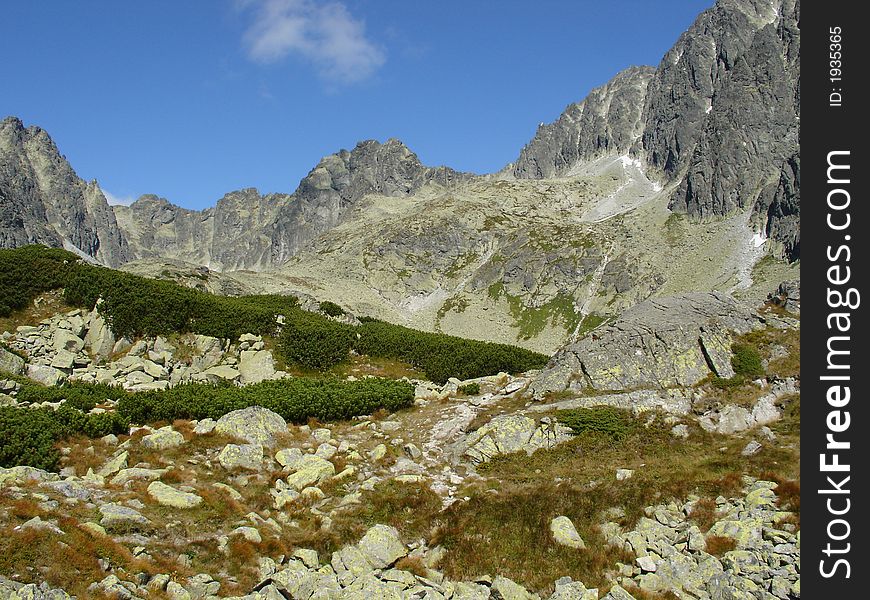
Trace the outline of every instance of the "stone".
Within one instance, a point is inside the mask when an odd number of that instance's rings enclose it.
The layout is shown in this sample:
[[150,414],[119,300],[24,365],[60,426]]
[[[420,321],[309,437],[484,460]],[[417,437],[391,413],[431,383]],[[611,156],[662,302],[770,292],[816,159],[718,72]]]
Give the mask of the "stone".
[[636,561],[637,565],[645,572],[654,572],[657,570],[657,566],[654,560],[649,556],[637,557]]
[[492,581],[491,589],[496,598],[503,600],[532,600],[533,596],[523,587],[512,580],[502,576],[496,576]]
[[762,446],[760,443],[755,440],[752,440],[745,446],[741,452],[741,455],[746,456],[751,456],[758,453],[761,450]]
[[752,415],[747,409],[737,406],[729,405],[722,408],[719,414],[719,419],[717,429],[717,433],[728,435],[744,431],[752,426]]
[[170,600],[192,600],[192,595],[180,584],[171,580],[168,583],[165,591],[167,596]]
[[47,386],[54,386],[59,384],[66,379],[66,374],[62,371],[51,366],[43,365],[27,364],[27,377]]
[[383,444],[379,444],[369,452],[369,457],[372,462],[377,462],[381,460],[386,456],[387,452],[387,447]]
[[203,372],[207,379],[212,380],[219,379],[234,382],[239,380],[242,374],[235,368],[225,365],[218,365],[209,368],[204,371]]
[[23,375],[26,369],[26,364],[24,359],[0,346],[0,372],[7,372],[16,375]]
[[222,467],[228,470],[247,469],[257,471],[261,469],[263,465],[263,446],[257,443],[240,445],[234,444],[227,444],[220,452],[217,458]]
[[412,443],[408,443],[403,446],[403,450],[410,459],[414,461],[418,461],[422,457],[422,453],[420,449],[416,445]]
[[167,472],[167,469],[157,469],[139,468],[135,467],[131,468],[121,469],[110,481],[111,485],[124,486],[131,481],[152,481],[160,478],[163,474]]
[[262,542],[262,537],[257,529],[252,527],[246,526],[238,527],[231,532],[231,535],[240,535],[250,542],[258,544]]
[[758,401],[754,406],[752,410],[752,419],[756,425],[766,425],[778,421],[781,417],[781,413],[775,405],[775,396],[765,396]]
[[337,452],[337,448],[331,444],[327,443],[320,444],[315,452],[315,455],[324,459],[327,460],[331,459]]
[[57,474],[48,472],[34,467],[26,466],[18,466],[7,468],[0,467],[0,486],[18,486],[25,485],[29,483],[35,483],[51,481],[57,481],[59,478]]
[[294,549],[294,551],[292,556],[302,561],[304,565],[310,569],[315,569],[320,566],[318,553],[314,550],[301,548]]
[[101,468],[97,470],[96,475],[103,477],[108,477],[117,473],[121,470],[127,468],[127,463],[129,452],[125,450],[108,460]]
[[238,370],[240,374],[240,381],[244,384],[250,384],[273,379],[276,377],[276,372],[274,359],[272,353],[267,350],[263,350],[255,351],[251,350],[241,351],[238,366]]
[[382,569],[391,566],[399,559],[407,555],[407,549],[402,542],[396,529],[385,525],[376,525],[369,529],[357,545],[360,551],[369,563],[375,568]]
[[636,600],[635,597],[628,593],[623,587],[618,584],[616,584],[609,590],[608,594],[603,597],[602,600]]
[[52,339],[52,345],[55,351],[59,351],[63,350],[75,354],[83,350],[84,346],[84,340],[83,340],[73,333],[64,329],[56,329]]
[[703,339],[725,349],[730,348],[731,332],[747,333],[760,321],[753,309],[720,292],[688,292],[677,295],[651,298],[626,310],[613,322],[598,329],[595,336],[588,336],[566,346],[555,354],[546,368],[532,379],[530,389],[537,399],[548,391],[559,392],[568,388],[572,381],[601,390],[619,390],[645,388],[691,387],[711,374]]
[[632,477],[635,471],[631,469],[617,469],[616,473],[616,477],[617,481],[623,481]]
[[598,600],[598,590],[595,588],[591,589],[587,589],[585,585],[581,582],[568,581],[564,582],[557,581],[555,584],[555,590],[552,596],[547,600]]
[[215,429],[217,422],[213,419],[209,418],[205,418],[199,421],[198,421],[193,430],[195,434],[201,435],[205,435],[211,433]]
[[283,467],[287,467],[291,469],[296,469],[304,455],[300,449],[295,447],[293,448],[283,449],[278,451],[275,455],[275,460]]
[[216,433],[235,437],[251,443],[258,443],[267,447],[272,447],[276,442],[276,435],[287,432],[287,425],[285,420],[279,415],[267,409],[258,406],[254,406],[228,413],[219,419],[215,428]]
[[100,302],[98,301],[97,306],[89,315],[86,334],[84,340],[85,347],[92,356],[101,359],[106,359],[111,355],[116,342],[114,334],[106,321],[98,310]]
[[557,516],[550,522],[550,530],[555,542],[568,547],[581,550],[586,548],[585,543],[577,531],[572,521],[567,516]]
[[181,433],[176,431],[170,426],[165,426],[148,435],[144,436],[141,440],[141,445],[146,449],[159,451],[166,450],[180,446],[185,442],[184,437]]
[[332,436],[330,430],[326,428],[316,428],[311,433],[312,437],[320,444],[324,443],[330,440]]
[[687,424],[678,424],[673,426],[671,430],[671,434],[675,437],[682,439],[687,439],[689,436],[689,430]]
[[182,509],[188,509],[197,507],[202,503],[203,498],[193,493],[183,492],[165,484],[159,481],[153,481],[147,488],[148,494],[161,505]]
[[113,504],[109,503],[98,507],[102,517],[99,524],[107,530],[120,531],[131,529],[140,529],[150,525],[150,521],[143,515],[136,510],[119,504]]
[[307,487],[314,485],[334,475],[336,470],[332,463],[314,455],[305,455],[295,466],[295,472],[288,476],[286,479],[287,484],[293,489],[300,491]]

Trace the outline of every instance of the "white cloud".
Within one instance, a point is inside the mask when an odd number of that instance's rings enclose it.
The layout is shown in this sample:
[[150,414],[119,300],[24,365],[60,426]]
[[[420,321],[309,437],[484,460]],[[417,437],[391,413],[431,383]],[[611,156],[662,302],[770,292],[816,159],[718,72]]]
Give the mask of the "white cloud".
[[117,196],[102,188],[100,188],[103,194],[106,198],[109,205],[115,206],[120,205],[124,206],[128,206],[134,202],[136,198],[132,196]]
[[249,57],[257,62],[270,63],[278,61],[292,54],[304,57],[313,63],[322,77],[334,83],[354,83],[369,78],[386,60],[385,52],[366,36],[364,22],[354,17],[342,2],[320,2],[313,0],[240,0],[239,5],[254,12],[254,20],[243,36]]

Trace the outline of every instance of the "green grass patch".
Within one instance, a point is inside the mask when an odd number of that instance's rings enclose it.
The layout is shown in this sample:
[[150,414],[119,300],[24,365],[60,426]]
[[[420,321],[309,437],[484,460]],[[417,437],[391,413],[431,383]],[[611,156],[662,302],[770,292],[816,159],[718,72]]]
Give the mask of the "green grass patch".
[[629,410],[607,406],[590,407],[559,411],[556,415],[558,420],[565,425],[571,428],[575,435],[581,435],[589,433],[600,433],[615,441],[621,441],[630,434],[634,426],[634,421]]

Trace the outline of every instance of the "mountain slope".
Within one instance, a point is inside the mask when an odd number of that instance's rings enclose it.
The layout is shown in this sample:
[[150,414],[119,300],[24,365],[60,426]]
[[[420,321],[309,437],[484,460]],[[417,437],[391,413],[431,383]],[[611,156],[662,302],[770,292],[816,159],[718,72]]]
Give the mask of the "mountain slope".
[[117,266],[131,258],[126,242],[119,230],[114,214],[96,182],[85,182],[78,177],[45,131],[35,126],[26,128],[18,118],[10,117],[0,121],[0,247],[13,247],[31,243],[39,243],[76,250],[80,253],[110,266]]
[[701,15],[666,54],[656,70],[631,68],[591,93],[583,102],[569,106],[555,123],[542,126],[520,155],[512,173],[519,178],[543,178],[567,174],[574,166],[602,154],[629,153],[642,159],[654,175],[675,186],[670,195],[670,210],[702,219],[720,217],[752,207],[753,223],[759,233],[777,243],[775,250],[793,260],[799,257],[799,49],[800,45],[799,2],[792,0],[722,0]]

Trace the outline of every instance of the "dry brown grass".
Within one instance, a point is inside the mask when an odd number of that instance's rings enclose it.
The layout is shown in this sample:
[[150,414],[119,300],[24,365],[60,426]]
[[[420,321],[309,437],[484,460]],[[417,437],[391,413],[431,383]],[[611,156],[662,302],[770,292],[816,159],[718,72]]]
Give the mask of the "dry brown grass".
[[732,550],[736,549],[737,543],[733,538],[726,536],[710,535],[706,537],[706,552],[714,556],[719,557]]
[[418,556],[406,556],[395,563],[395,568],[406,571],[418,576],[423,577],[427,577],[427,569],[422,559]]
[[26,308],[12,312],[9,316],[0,318],[0,333],[7,331],[14,333],[17,327],[25,325],[34,326],[43,320],[51,317],[59,313],[66,313],[74,308],[64,303],[62,290],[53,290],[42,294],[32,301]]
[[707,532],[720,517],[715,500],[708,497],[702,498],[695,503],[689,516],[690,520],[696,523],[702,532]]

